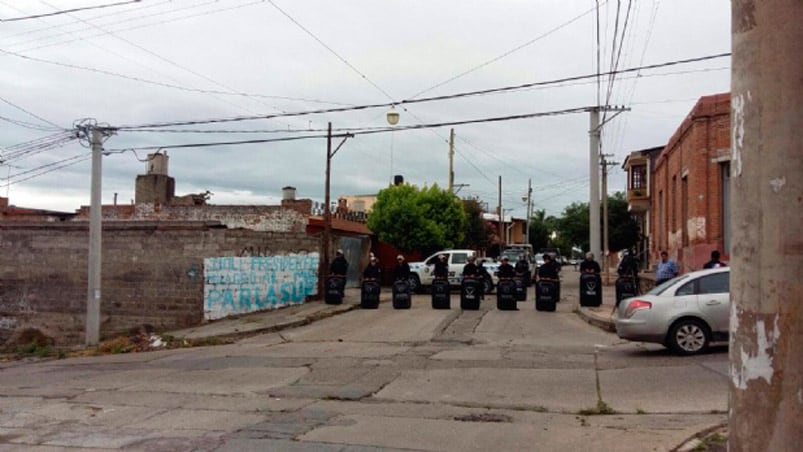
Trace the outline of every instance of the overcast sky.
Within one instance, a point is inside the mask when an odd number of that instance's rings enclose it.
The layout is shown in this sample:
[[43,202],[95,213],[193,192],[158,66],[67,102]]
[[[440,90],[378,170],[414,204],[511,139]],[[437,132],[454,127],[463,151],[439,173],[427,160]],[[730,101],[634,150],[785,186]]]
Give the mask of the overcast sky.
[[[114,127],[265,115],[389,103],[529,84],[597,73],[597,17],[594,0],[407,1],[349,0],[151,0],[23,20],[7,20],[120,2],[124,0],[0,0],[0,125],[0,194],[19,206],[71,211],[90,203],[90,151],[77,140],[59,141],[78,119],[89,118]],[[212,204],[275,204],[287,184],[298,188],[297,196],[323,201],[326,151],[325,129],[329,121],[335,130],[385,128],[387,106],[343,112],[167,127],[145,131],[121,130],[105,142],[104,149],[114,152],[103,158],[103,203],[132,203],[136,176],[145,172],[146,147],[311,136],[319,138],[245,145],[168,149],[170,175],[176,179],[176,195],[212,191]],[[730,57],[619,74],[609,90],[608,77],[589,78],[491,94],[398,105],[400,127],[466,121],[576,109],[606,103],[632,109],[611,119],[603,129],[602,152],[620,164],[631,151],[665,144],[700,96],[730,91]],[[501,175],[503,207],[523,218],[528,179],[532,179],[534,207],[558,216],[568,204],[589,199],[589,114],[585,112],[455,126],[454,173],[461,197],[476,196],[495,209]],[[730,2],[726,0],[599,0],[600,72],[673,62],[730,52]],[[449,126],[361,135],[348,139],[332,160],[332,196],[377,193],[399,173],[411,184],[447,186]],[[625,180],[619,164],[610,169],[609,192],[624,190]],[[177,133],[183,129],[229,133]]]

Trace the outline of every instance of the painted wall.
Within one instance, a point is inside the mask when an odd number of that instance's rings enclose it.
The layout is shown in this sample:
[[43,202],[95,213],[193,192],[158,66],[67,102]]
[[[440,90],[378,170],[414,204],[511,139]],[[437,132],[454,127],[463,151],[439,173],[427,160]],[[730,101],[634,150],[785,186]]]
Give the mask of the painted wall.
[[204,317],[209,320],[258,311],[268,310],[304,302],[308,296],[317,294],[319,253],[315,253],[281,255],[264,257],[220,257],[204,259]]

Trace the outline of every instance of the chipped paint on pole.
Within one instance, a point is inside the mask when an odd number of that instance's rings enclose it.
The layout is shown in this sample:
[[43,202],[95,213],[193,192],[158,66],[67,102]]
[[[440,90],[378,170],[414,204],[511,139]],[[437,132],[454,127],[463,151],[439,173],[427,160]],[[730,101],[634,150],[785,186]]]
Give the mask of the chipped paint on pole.
[[803,281],[801,270],[803,262],[803,138],[803,65],[800,57],[803,53],[803,0],[732,0],[732,46],[733,50],[731,139],[731,230],[732,234],[731,271],[729,451],[767,451],[798,450],[803,442],[803,310]]

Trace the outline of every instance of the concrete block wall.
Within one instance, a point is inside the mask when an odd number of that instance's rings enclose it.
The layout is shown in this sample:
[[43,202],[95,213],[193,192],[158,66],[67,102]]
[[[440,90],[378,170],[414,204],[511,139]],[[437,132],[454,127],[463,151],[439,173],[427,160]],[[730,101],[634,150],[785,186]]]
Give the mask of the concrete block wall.
[[[101,337],[113,337],[141,324],[150,324],[158,330],[178,329],[199,324],[203,321],[203,259],[210,257],[239,256],[267,256],[291,253],[319,251],[319,240],[302,232],[277,232],[222,228],[218,225],[205,222],[109,222],[104,225],[102,240],[102,278]],[[0,224],[0,345],[13,342],[15,335],[27,327],[36,328],[62,346],[78,345],[84,342],[87,289],[87,274],[88,224],[83,223],[43,225]]]

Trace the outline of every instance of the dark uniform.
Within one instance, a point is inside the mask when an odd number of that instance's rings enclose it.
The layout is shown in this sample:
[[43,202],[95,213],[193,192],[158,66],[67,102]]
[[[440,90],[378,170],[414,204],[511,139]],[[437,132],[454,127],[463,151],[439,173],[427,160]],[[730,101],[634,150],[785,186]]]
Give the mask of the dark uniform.
[[509,264],[508,259],[503,259],[502,263],[498,269],[498,276],[500,279],[505,278],[511,278],[515,277],[515,270],[513,266]]
[[373,259],[365,269],[363,273],[364,280],[370,279],[381,280],[381,269],[376,261]]
[[581,262],[580,267],[580,272],[583,273],[589,272],[592,273],[597,273],[597,274],[601,272],[601,268],[599,264],[592,258],[586,258]]
[[435,264],[433,274],[435,278],[448,278],[449,274],[449,269],[448,264],[445,258],[440,258]]
[[343,276],[347,274],[348,270],[348,262],[342,254],[338,253],[335,258],[332,262],[330,266],[330,273],[334,275],[338,275]]
[[463,277],[468,277],[473,278],[481,276],[480,270],[478,266],[471,259],[464,267],[462,273]]
[[405,280],[409,279],[411,272],[409,264],[401,258],[397,258],[397,264],[394,266],[393,273],[394,280],[401,280],[399,279]]
[[539,279],[550,279],[557,280],[559,279],[559,275],[554,262],[549,255],[545,254],[544,256],[545,262],[538,269],[538,275]]

